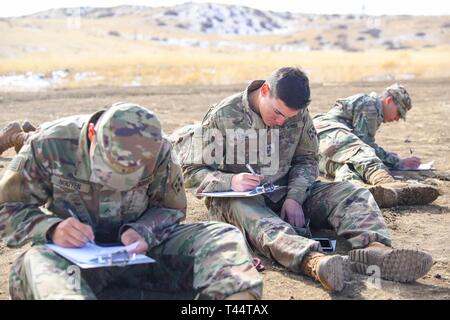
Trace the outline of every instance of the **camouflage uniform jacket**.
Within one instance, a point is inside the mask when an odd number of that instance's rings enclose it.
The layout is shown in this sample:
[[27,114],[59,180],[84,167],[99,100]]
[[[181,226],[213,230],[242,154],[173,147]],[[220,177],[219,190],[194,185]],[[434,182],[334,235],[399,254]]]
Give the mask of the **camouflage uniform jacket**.
[[[287,120],[284,125],[273,128],[279,130],[279,149],[272,143],[267,143],[267,154],[272,147],[274,152],[279,152],[279,162],[270,175],[265,174],[265,181],[287,186],[285,189],[267,195],[273,202],[277,202],[286,196],[297,201],[302,204],[306,198],[308,189],[315,181],[318,175],[318,144],[317,135],[307,108],[296,116]],[[202,122],[202,129],[218,129],[225,138],[226,130],[234,129],[251,130],[249,129],[263,130],[267,132],[268,128],[263,121],[260,115],[255,112],[250,108],[248,96],[251,92],[260,88],[264,82],[263,80],[256,80],[249,85],[245,91],[231,96],[212,106],[205,116]],[[229,164],[223,163],[209,165],[203,164],[183,164],[183,170],[186,181],[193,181],[192,186],[200,184],[197,192],[225,191],[231,189],[231,179],[236,173],[249,172],[244,164]],[[256,164],[250,162],[256,172],[263,173],[263,167],[268,164],[262,164],[259,157]],[[246,148],[246,159],[250,158],[248,152],[250,148]],[[224,143],[224,155],[228,145]],[[260,147],[258,152],[262,152]]]
[[[43,124],[38,132],[28,140],[20,152],[11,162],[0,182],[0,236],[6,240],[8,246],[20,246],[30,240],[35,244],[48,243],[47,234],[51,227],[70,216],[69,209],[75,213],[81,222],[89,224],[93,227],[96,241],[100,243],[120,243],[120,234],[129,226],[145,238],[150,248],[160,243],[173,228],[185,217],[186,199],[182,183],[181,168],[173,161],[172,146],[164,137],[157,161],[146,167],[144,177],[137,186],[130,190],[122,192],[108,189],[89,180],[91,174],[87,134],[87,129],[90,116],[81,115],[61,119]],[[99,111],[91,117],[97,117],[104,111]]]
[[383,121],[383,111],[381,97],[363,94],[358,94],[346,98],[337,100],[333,108],[327,113],[323,114],[319,114],[314,117],[314,124],[319,134],[332,129],[342,129],[350,131],[361,139],[365,143],[372,147],[375,151],[378,157],[387,165],[393,168],[398,167],[400,159],[397,155],[386,151],[375,143],[375,135],[380,126]]

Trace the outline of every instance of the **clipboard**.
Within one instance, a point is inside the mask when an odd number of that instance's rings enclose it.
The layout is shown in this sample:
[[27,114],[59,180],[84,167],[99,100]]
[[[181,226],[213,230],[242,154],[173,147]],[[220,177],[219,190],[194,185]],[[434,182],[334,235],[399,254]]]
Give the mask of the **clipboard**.
[[422,171],[435,170],[433,166],[434,166],[434,160],[427,163],[421,164],[416,168],[404,167],[400,167],[393,170],[404,171]]
[[262,194],[270,193],[278,190],[286,188],[286,186],[281,186],[275,185],[271,183],[267,183],[260,186],[259,186],[252,190],[239,192],[240,191],[234,191],[212,192],[198,193],[195,195],[199,196],[214,197],[251,197],[256,196]]
[[127,246],[122,246],[104,247],[88,243],[84,246],[80,248],[66,248],[53,244],[47,244],[46,246],[58,254],[74,263],[84,269],[117,266],[123,266],[148,263],[153,263],[155,260],[143,254],[129,254],[130,251],[137,247],[137,242]]

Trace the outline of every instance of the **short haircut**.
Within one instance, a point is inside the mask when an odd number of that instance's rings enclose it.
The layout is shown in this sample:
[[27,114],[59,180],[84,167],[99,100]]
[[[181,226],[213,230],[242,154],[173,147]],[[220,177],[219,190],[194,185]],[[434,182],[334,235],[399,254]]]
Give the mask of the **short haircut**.
[[276,98],[282,100],[289,108],[297,110],[306,108],[311,101],[310,98],[310,93],[309,80],[305,73],[301,69],[293,67],[285,67],[275,70],[266,81],[269,85],[271,94]]

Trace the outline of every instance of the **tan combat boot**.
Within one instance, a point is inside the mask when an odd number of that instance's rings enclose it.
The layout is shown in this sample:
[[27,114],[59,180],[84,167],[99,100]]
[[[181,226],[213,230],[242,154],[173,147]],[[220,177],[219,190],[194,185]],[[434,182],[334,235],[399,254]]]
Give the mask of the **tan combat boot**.
[[36,131],[36,128],[30,121],[26,120],[22,123],[22,130],[26,133],[33,131]]
[[387,280],[401,282],[412,282],[428,273],[432,265],[432,259],[431,255],[425,252],[414,249],[395,249],[388,247],[381,243],[377,242],[372,242],[367,248],[351,250],[349,254],[353,271],[366,275],[368,266],[378,266],[380,269],[380,277]]
[[394,182],[390,183],[386,183],[374,186],[367,187],[374,197],[377,203],[380,208],[387,208],[399,205],[424,205],[433,202],[440,194],[439,189],[433,186],[419,183],[413,183]]
[[398,202],[396,192],[390,188],[383,187],[384,184],[389,183],[394,183],[395,179],[391,175],[389,172],[383,169],[377,170],[368,177],[368,183],[373,186],[367,186],[367,188],[372,194],[379,207],[383,208],[387,208],[397,206]]
[[[16,147],[16,140],[21,140],[21,139],[17,137],[23,132],[19,123],[17,122],[12,122],[2,129],[0,133],[0,155],[5,151],[10,148],[12,147]],[[20,148],[23,144],[23,140],[22,139],[22,145],[21,143]],[[17,153],[17,148],[16,151]]]
[[341,291],[344,287],[345,276],[344,271],[344,261],[343,257],[338,255],[328,256],[318,252],[309,252],[303,259],[301,265],[301,270],[305,275],[309,276],[322,284],[325,289],[331,291]]
[[389,172],[383,169],[379,169],[374,172],[368,177],[368,182],[373,185],[377,185],[386,183],[390,183],[395,182],[395,180]]
[[436,199],[440,194],[439,190],[432,186],[419,183],[405,183],[396,181],[386,170],[381,169],[376,171],[369,177],[369,182],[374,186],[367,186],[367,188],[372,194],[380,208],[387,208],[399,205],[422,205],[430,203]]

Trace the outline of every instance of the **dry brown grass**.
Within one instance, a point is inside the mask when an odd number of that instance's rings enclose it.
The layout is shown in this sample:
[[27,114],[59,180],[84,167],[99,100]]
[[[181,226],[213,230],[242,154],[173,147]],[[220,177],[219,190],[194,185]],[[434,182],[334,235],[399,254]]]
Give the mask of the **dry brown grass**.
[[63,55],[41,54],[26,58],[0,60],[0,74],[21,73],[29,71],[44,72],[67,68],[72,72],[93,71],[102,76],[103,80],[77,82],[72,80],[67,83],[68,87],[84,86],[97,84],[116,85],[123,85],[138,77],[141,83],[150,85],[185,84],[225,84],[243,82],[258,77],[263,77],[278,67],[289,65],[301,66],[308,72],[313,82],[341,82],[356,81],[370,77],[390,74],[398,76],[413,74],[418,78],[450,77],[450,47],[443,47],[418,51],[372,51],[362,52],[326,51],[292,52],[243,52],[233,51],[221,52],[216,50],[167,48],[129,54],[118,53],[105,55],[98,53],[87,55]]
[[[44,73],[60,69],[70,69],[71,76],[64,86],[71,87],[98,85],[126,85],[137,79],[143,85],[225,84],[242,82],[259,77],[264,77],[277,67],[289,65],[301,66],[308,72],[313,82],[340,82],[357,81],[371,77],[382,77],[390,74],[399,79],[404,75],[412,74],[417,78],[450,77],[450,45],[443,43],[439,47],[425,49],[389,51],[383,50],[371,50],[360,52],[350,52],[333,50],[288,52],[284,51],[243,51],[214,48],[210,49],[167,46],[148,41],[132,39],[132,35],[156,36],[183,39],[194,39],[210,41],[231,41],[241,43],[251,43],[263,45],[284,43],[304,37],[313,39],[318,31],[309,29],[301,33],[261,36],[223,36],[200,34],[184,31],[164,30],[148,24],[139,19],[121,18],[112,19],[83,20],[81,29],[69,29],[65,20],[56,20],[20,19],[10,23],[0,21],[0,31],[2,35],[0,53],[0,74],[24,73],[30,71]],[[77,72],[93,71],[104,78],[101,80],[74,81],[72,76]],[[120,31],[121,37],[108,36],[108,31]],[[45,48],[46,52],[38,52],[37,48]],[[365,26],[351,31],[364,30]],[[29,53],[24,47],[33,49]],[[388,32],[393,32],[393,28],[389,28]],[[429,24],[433,21],[423,20]],[[432,22],[437,25],[443,22]]]

